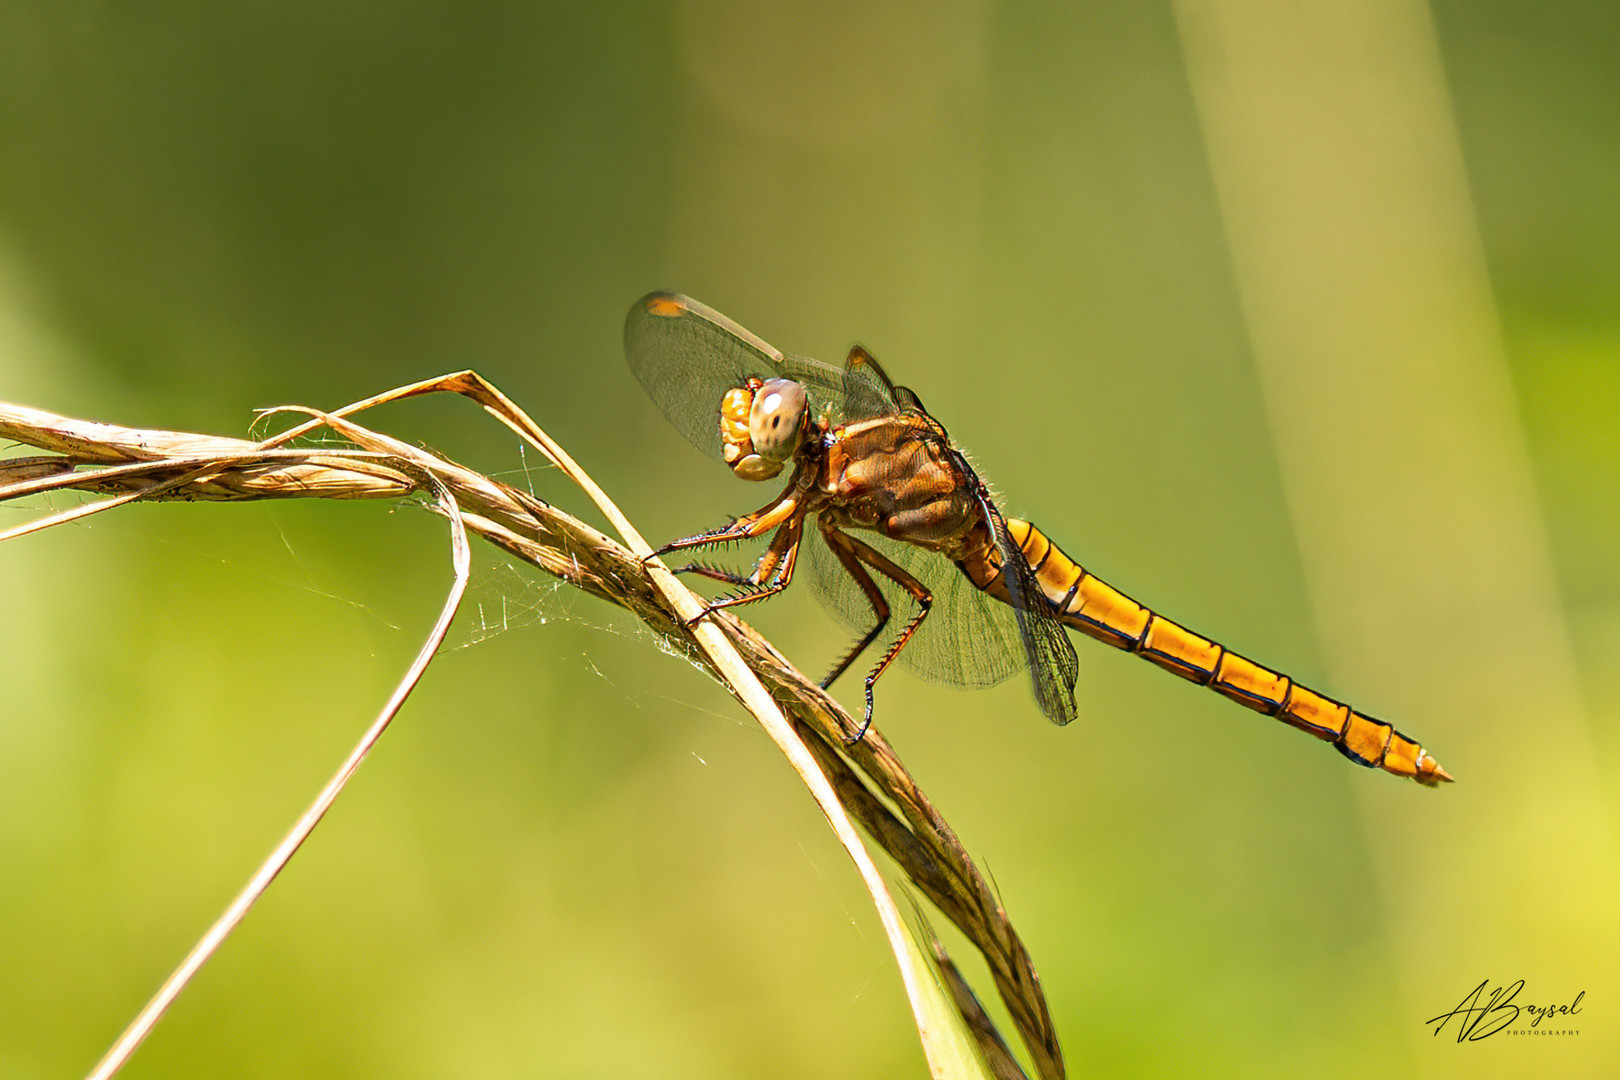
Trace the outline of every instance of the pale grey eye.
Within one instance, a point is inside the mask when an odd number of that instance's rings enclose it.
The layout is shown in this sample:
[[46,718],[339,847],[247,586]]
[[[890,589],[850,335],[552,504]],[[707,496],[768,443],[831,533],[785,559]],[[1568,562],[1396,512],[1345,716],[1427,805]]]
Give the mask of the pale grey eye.
[[755,394],[749,415],[749,432],[754,452],[773,461],[784,462],[797,450],[807,410],[807,399],[803,386],[794,381],[785,379],[766,380]]

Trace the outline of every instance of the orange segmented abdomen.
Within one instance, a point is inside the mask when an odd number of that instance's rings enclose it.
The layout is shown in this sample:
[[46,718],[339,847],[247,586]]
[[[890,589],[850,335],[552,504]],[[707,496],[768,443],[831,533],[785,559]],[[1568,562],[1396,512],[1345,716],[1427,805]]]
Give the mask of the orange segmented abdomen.
[[1137,654],[1186,679],[1204,685],[1250,709],[1269,715],[1333,744],[1350,760],[1431,786],[1453,779],[1422,747],[1386,723],[1353,710],[1178,625],[1138,603],[1079,566],[1031,523],[1009,517],[1006,523],[1013,540],[1018,543],[1054,613],[1066,624],[1110,645]]

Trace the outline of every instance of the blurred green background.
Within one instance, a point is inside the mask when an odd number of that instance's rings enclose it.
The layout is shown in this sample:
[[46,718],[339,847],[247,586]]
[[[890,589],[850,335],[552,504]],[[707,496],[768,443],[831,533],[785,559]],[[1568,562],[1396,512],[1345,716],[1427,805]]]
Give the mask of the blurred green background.
[[[1083,639],[1079,723],[1046,725],[1020,683],[967,695],[891,675],[878,721],[997,884],[1041,971],[1074,1075],[1611,1076],[1620,1066],[1614,853],[1620,619],[1620,24],[1610,4],[1502,0],[1333,7],[1126,4],[100,4],[0,3],[0,396],[114,424],[243,434],[256,407],[293,402],[329,407],[441,371],[475,366],[533,413],[656,542],[715,523],[765,499],[678,440],[625,370],[618,334],[628,304],[653,287],[690,292],[787,350],[836,360],[857,337],[928,402],[1008,498],[1083,563],[1165,613],[1380,715],[1424,741],[1461,782],[1437,794],[1347,765],[1326,747]],[[798,1077],[923,1074],[893,962],[851,869],[773,747],[720,691],[606,607],[484,554],[459,636],[313,841],[133,1060],[127,1076]],[[0,554],[0,1078],[73,1076],[89,1067],[304,806],[409,663],[449,581],[444,528],[428,514],[377,504],[138,506],[7,544]],[[1267,223],[1320,220],[1308,201],[1266,200],[1267,184],[1292,192],[1347,192],[1344,235],[1441,235],[1432,261],[1342,259],[1300,235],[1298,254],[1369,328],[1397,328],[1352,283],[1419,296],[1489,284],[1466,328],[1427,340],[1354,401],[1337,392],[1340,364],[1284,370],[1302,334],[1274,334],[1283,310],[1327,341],[1343,338],[1278,268]],[[1332,169],[1296,176],[1255,149],[1290,120],[1243,110],[1244,29],[1321,77],[1301,96],[1255,91],[1280,109],[1336,100],[1323,44],[1359,41],[1361,11],[1402,47],[1362,52],[1344,100],[1434,76],[1436,110],[1391,92],[1366,144],[1323,121]],[[593,522],[586,500],[469,405],[425,400],[372,416],[374,425],[532,486]],[[1424,1026],[1482,980],[1527,982],[1520,1004],[1586,998],[1578,1037],[1501,1036],[1463,1045]],[[844,643],[837,625],[797,589],[752,617],[815,673]],[[1388,144],[1410,165],[1404,186],[1354,171]],[[1290,423],[1306,401],[1331,452],[1311,456]],[[1332,546],[1367,532],[1376,574]]]

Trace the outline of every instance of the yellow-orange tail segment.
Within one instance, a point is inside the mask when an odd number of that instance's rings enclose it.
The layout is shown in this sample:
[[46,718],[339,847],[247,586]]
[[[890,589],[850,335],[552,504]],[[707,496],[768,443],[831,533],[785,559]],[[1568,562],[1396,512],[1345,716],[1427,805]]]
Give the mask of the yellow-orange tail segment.
[[1031,523],[1009,517],[1007,525],[1059,619],[1100,641],[1139,655],[1185,679],[1204,685],[1250,709],[1272,716],[1332,744],[1350,760],[1431,786],[1453,779],[1423,748],[1388,724],[1355,711],[1180,626],[1132,600],[1078,565]]

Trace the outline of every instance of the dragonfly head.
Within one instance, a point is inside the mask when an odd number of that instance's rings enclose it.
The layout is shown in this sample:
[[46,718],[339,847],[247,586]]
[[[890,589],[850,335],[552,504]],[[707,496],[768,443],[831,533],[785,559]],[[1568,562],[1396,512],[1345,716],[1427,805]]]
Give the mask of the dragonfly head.
[[751,480],[767,480],[776,476],[797,451],[803,439],[808,413],[808,400],[803,386],[792,380],[777,378],[766,380],[751,377],[744,385],[728,390],[722,399],[719,418],[724,458],[738,476]]

